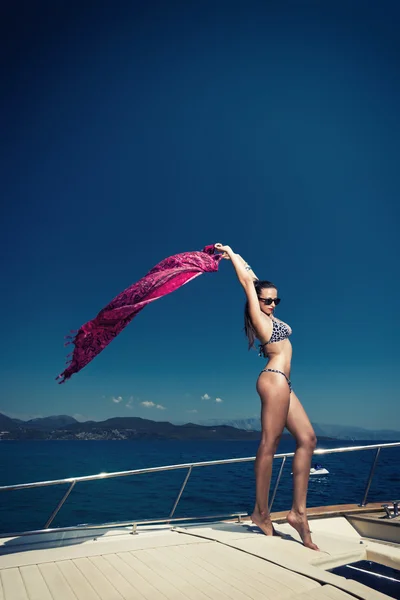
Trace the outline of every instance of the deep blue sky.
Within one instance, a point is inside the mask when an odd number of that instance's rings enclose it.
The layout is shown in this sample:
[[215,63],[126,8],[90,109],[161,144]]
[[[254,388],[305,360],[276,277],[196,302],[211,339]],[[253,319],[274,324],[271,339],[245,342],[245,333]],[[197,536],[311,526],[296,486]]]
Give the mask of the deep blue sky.
[[244,2],[42,2],[21,4],[2,13],[1,187],[3,202],[2,239],[2,358],[0,411],[15,416],[66,414],[95,419],[125,415],[177,421],[255,416],[260,410],[254,382],[265,362],[248,350],[242,329],[243,293],[228,262],[223,260],[218,274],[205,275],[145,309],[106,350],[62,387],[53,378],[65,368],[64,334],[92,318],[109,301],[166,256],[221,241],[245,257],[259,277],[275,281],[283,300],[276,314],[293,327],[292,385],[313,421],[379,428],[400,428],[398,383],[399,283],[398,270],[400,91],[399,2],[248,1]]

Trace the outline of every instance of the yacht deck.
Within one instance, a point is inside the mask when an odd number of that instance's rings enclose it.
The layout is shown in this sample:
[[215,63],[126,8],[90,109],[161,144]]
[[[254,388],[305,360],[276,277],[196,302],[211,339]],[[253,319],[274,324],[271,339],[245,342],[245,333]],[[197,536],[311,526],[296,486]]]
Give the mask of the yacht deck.
[[400,565],[400,550],[398,546],[383,546],[376,541],[363,539],[346,518],[341,516],[312,520],[313,539],[319,545],[321,552],[310,551],[300,543],[297,534],[288,524],[279,523],[275,525],[280,537],[266,537],[249,520],[241,523],[226,522],[192,525],[186,527],[150,526],[139,527],[136,536],[129,529],[97,530],[53,533],[3,539],[0,548],[0,600],[83,600],[146,599],[151,600],[180,599],[297,600],[348,600],[355,597],[364,600],[382,600],[389,597],[354,581],[330,573],[326,569],[358,560],[374,558],[387,565]]

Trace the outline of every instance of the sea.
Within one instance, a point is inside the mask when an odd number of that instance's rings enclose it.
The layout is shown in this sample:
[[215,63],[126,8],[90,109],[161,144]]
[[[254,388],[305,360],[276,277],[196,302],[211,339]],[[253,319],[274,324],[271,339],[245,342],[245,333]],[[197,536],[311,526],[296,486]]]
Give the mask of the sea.
[[[256,456],[258,441],[176,441],[169,440],[69,441],[0,441],[0,486],[50,480],[174,464]],[[56,527],[148,519],[160,519],[168,517],[187,471],[179,470],[77,483],[51,526]],[[250,512],[254,504],[254,481],[253,462],[194,468],[175,512],[176,517],[208,516]],[[361,502],[375,454],[375,449],[354,452],[314,456],[314,462],[322,464],[329,472],[328,476],[310,476],[307,506]],[[43,528],[68,488],[67,484],[39,488],[9,491],[0,491],[0,534]],[[397,500],[400,496],[400,447],[381,450],[368,498],[370,502]],[[274,511],[290,509],[292,489],[291,459],[287,459],[273,506]],[[317,448],[331,448],[366,445],[379,442],[320,441]],[[277,452],[294,452],[294,440],[283,439]],[[275,459],[271,488],[272,490],[282,459]]]

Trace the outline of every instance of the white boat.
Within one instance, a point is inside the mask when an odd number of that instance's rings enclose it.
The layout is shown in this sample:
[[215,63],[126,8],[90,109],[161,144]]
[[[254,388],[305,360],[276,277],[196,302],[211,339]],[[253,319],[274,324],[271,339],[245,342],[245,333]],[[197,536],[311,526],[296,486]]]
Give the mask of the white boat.
[[[285,522],[287,511],[271,514],[278,536],[267,537],[251,524],[248,514],[234,513],[207,517],[175,518],[174,514],[192,471],[204,466],[255,461],[253,457],[176,465],[0,487],[0,492],[7,493],[13,490],[67,484],[68,489],[42,529],[3,535],[0,540],[0,600],[128,600],[132,599],[161,600],[211,600],[216,599],[263,600],[381,600],[400,597],[400,528],[399,503],[367,504],[367,497],[380,451],[390,452],[389,447],[400,447],[400,442],[320,451],[316,454],[376,449],[375,457],[361,502],[347,505],[324,506],[308,509],[308,516],[314,540],[322,552],[313,551],[301,545],[298,533]],[[185,468],[187,473],[168,517],[160,519],[156,514],[152,520],[84,525],[56,529],[49,527],[74,487],[82,482]],[[270,503],[271,509],[278,487],[285,462],[292,452],[274,457],[282,460]]]
[[315,464],[310,470],[310,475],[325,475],[329,474],[329,472],[326,468],[321,465],[317,464]]
[[[320,475],[320,476],[329,474],[329,471],[325,468],[320,465],[309,468],[311,469],[310,470],[310,475]],[[291,472],[291,475],[293,475],[293,472]]]

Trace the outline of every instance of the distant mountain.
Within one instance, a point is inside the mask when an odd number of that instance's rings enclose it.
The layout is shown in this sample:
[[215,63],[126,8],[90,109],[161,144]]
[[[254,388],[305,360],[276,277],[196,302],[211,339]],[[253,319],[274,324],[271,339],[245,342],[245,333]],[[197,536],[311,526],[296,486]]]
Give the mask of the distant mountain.
[[0,414],[0,430],[3,431],[12,431],[18,428],[18,424],[14,422],[14,420],[1,413]]
[[392,441],[400,441],[400,431],[396,430],[383,429],[371,430],[362,427],[342,425],[314,424],[316,435],[332,436],[339,439],[348,440]]
[[167,431],[173,431],[177,426],[169,422],[160,422],[138,417],[116,417],[101,421],[95,421],[77,422],[69,424],[63,427],[63,429],[73,431],[89,431],[94,429],[105,428],[111,429],[115,428],[122,429],[134,429],[138,431],[147,431],[151,432],[160,430]]
[[233,439],[237,440],[246,439],[259,439],[260,435],[259,432],[251,431],[245,431],[228,425],[210,426],[204,426],[192,423],[188,423],[181,425],[175,425],[166,421],[161,422],[135,417],[117,417],[98,422],[93,421],[87,422],[77,422],[63,427],[63,432],[80,433],[98,433],[111,431],[118,432],[124,432],[125,439],[141,439],[145,438],[160,439],[189,439],[193,440],[218,439],[222,439],[226,440]]
[[[313,425],[316,435],[322,437],[331,437],[346,440],[377,440],[381,441],[390,440],[400,440],[400,431],[392,430],[369,430],[365,428],[354,426],[321,424],[313,423]],[[261,427],[260,418],[249,418],[245,419],[211,419],[199,421],[199,424],[206,425],[220,425],[225,424],[247,430],[252,430],[259,431]]]
[[[136,417],[116,417],[101,421],[93,421],[79,422],[73,417],[66,415],[61,415],[32,419],[25,421],[14,419],[0,413],[0,432],[9,432],[9,434],[1,434],[2,439],[141,439],[145,438],[160,439],[237,439],[260,439],[260,418],[226,419],[210,419],[193,423],[173,424],[166,421],[162,422]],[[359,427],[335,425],[313,423],[317,438],[333,438],[345,440],[368,440],[373,441],[400,440],[400,432],[393,430],[370,430]]]
[[226,425],[214,426],[206,426],[190,423],[182,425],[175,425],[169,422],[159,422],[137,417],[119,417],[97,422],[93,421],[79,422],[75,419],[64,415],[52,417],[33,419],[24,422],[20,421],[16,423],[13,419],[0,414],[0,423],[1,439],[5,440],[48,439],[56,440],[79,439],[83,440],[90,439],[129,439],[165,439],[188,440],[248,440],[259,439],[261,433],[252,431],[246,431]]
[[79,422],[74,418],[67,415],[59,415],[57,416],[53,416],[37,418],[31,419],[25,422],[18,420],[14,420],[20,425],[32,429],[36,429],[45,431],[50,430],[62,428]]
[[214,426],[223,424],[242,429],[247,430],[260,431],[261,427],[260,418],[259,417],[255,418],[229,419],[213,419],[201,420],[197,422],[202,425]]

